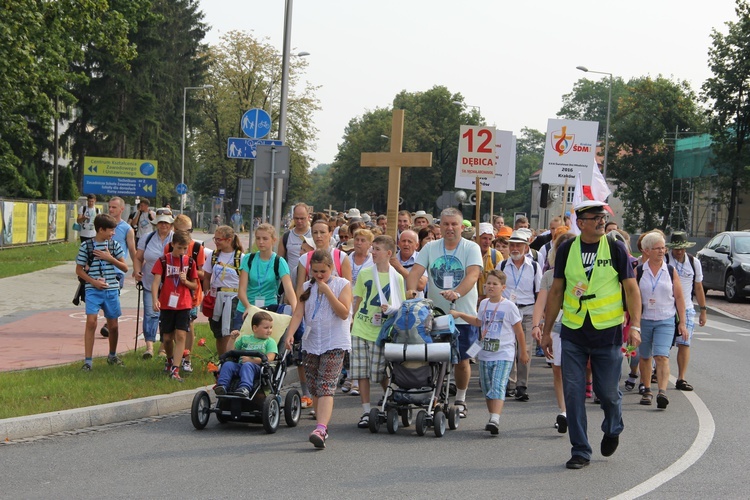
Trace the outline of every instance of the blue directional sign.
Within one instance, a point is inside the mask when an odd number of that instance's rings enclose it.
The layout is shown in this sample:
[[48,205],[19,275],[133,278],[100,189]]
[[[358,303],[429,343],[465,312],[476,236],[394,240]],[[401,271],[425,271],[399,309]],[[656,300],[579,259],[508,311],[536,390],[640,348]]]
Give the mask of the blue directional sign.
[[84,157],[83,192],[93,194],[145,197],[154,197],[157,192],[157,162],[152,160],[114,158]]
[[265,111],[258,108],[247,110],[243,115],[241,121],[241,126],[243,133],[252,139],[261,139],[267,135],[271,129],[271,116]]
[[182,183],[176,185],[176,191],[179,195],[183,195],[187,193],[188,188],[186,184]]
[[227,158],[244,159],[256,159],[256,147],[259,145],[274,146],[282,146],[283,142],[279,140],[250,139],[238,138],[228,138]]

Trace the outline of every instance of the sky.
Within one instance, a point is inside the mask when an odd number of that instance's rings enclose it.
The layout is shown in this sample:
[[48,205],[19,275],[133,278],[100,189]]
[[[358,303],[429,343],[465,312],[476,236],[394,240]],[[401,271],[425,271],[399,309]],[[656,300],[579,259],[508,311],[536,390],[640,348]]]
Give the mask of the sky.
[[[609,73],[627,80],[633,77],[658,75],[688,81],[696,92],[711,74],[706,61],[713,28],[726,33],[725,22],[735,20],[735,0],[632,0],[625,2],[611,0],[525,1],[481,0],[294,0],[291,35],[292,52],[309,51],[307,72],[301,79],[322,87],[316,92],[322,108],[313,118],[319,131],[315,151],[308,151],[314,165],[333,162],[349,120],[377,108],[388,108],[399,91],[422,92],[440,84],[453,93],[461,93],[467,105],[478,106],[488,124],[519,134],[523,126],[546,132],[548,118],[555,118],[562,104],[562,98],[580,78],[600,79],[608,76],[582,73],[576,66]],[[201,9],[210,28],[206,42],[217,43],[221,35],[232,30],[247,31],[283,50],[284,0],[201,0]]]

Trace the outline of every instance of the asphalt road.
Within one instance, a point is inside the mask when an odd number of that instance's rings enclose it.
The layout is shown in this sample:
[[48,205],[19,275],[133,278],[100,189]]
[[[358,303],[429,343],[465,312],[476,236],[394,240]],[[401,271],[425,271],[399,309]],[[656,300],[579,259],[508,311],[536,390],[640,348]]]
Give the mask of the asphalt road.
[[327,450],[315,451],[306,439],[315,424],[305,417],[297,428],[281,427],[275,435],[266,435],[260,425],[221,425],[212,417],[206,430],[194,430],[188,412],[79,433],[2,446],[3,467],[2,496],[24,498],[52,495],[61,498],[146,498],[170,496],[212,498],[260,497],[363,498],[376,496],[421,498],[476,497],[545,498],[633,498],[641,495],[652,498],[747,498],[750,494],[750,481],[746,472],[750,463],[750,438],[746,432],[749,406],[744,384],[748,379],[749,323],[711,316],[707,327],[697,328],[688,380],[697,388],[693,394],[669,389],[671,403],[665,412],[639,405],[638,393],[624,393],[625,430],[616,453],[607,459],[599,454],[601,412],[596,404],[588,403],[590,441],[595,451],[590,467],[576,472],[564,468],[570,449],[568,438],[552,428],[556,413],[551,386],[551,372],[538,357],[533,359],[529,403],[508,401],[502,416],[500,436],[492,437],[482,429],[488,418],[475,377],[468,398],[470,412],[457,429],[438,439],[431,433],[419,438],[411,426],[390,436],[384,427],[378,435],[355,427],[361,411],[356,396],[338,395]]

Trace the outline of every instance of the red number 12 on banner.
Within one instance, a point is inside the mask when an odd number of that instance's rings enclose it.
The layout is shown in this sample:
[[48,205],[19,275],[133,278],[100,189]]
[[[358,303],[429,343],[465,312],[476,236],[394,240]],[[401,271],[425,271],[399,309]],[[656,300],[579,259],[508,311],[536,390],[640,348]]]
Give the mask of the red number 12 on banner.
[[[492,142],[492,132],[487,129],[479,129],[476,134],[479,138],[484,137],[484,140],[476,151],[476,152],[481,153],[491,153],[492,151],[491,147],[487,146]],[[468,129],[462,136],[462,138],[466,138],[468,142],[468,152],[471,153],[475,152],[474,149],[474,129]]]

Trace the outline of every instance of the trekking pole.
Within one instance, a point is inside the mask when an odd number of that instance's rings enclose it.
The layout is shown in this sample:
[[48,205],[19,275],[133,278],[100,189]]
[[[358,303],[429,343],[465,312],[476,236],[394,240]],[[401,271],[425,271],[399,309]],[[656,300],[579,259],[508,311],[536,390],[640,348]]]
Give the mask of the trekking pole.
[[138,281],[140,282],[136,282],[137,296],[137,307],[136,324],[135,339],[134,352],[138,351],[137,350],[138,334],[140,315],[141,295],[143,288],[142,282]]

